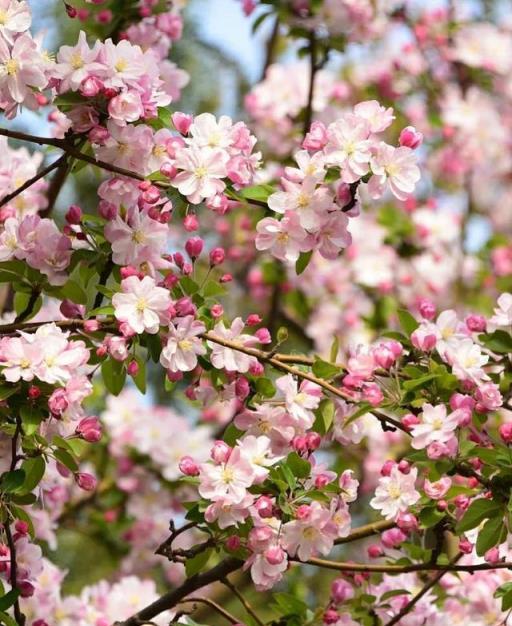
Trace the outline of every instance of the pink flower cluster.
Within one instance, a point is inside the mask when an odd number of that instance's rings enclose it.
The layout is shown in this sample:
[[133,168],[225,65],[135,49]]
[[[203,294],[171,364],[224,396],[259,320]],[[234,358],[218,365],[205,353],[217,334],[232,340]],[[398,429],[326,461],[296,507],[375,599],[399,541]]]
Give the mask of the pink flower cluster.
[[66,270],[71,258],[71,241],[69,237],[61,233],[53,220],[46,218],[41,218],[37,215],[30,215],[21,219],[10,217],[4,222],[4,229],[0,235],[0,261],[6,261],[14,259],[23,260],[31,267],[38,270],[47,277],[50,285],[61,285],[65,283],[67,278]]
[[[282,190],[271,195],[268,199],[269,209],[284,216],[280,221],[274,218],[265,218],[257,224],[256,247],[260,250],[270,250],[275,257],[290,262],[296,261],[301,253],[316,250],[325,258],[332,259],[352,241],[347,229],[349,216],[358,214],[356,196],[358,184],[368,180],[367,190],[374,199],[382,196],[387,188],[402,201],[413,192],[420,175],[413,149],[422,141],[415,131],[407,129],[401,136],[401,146],[396,148],[380,140],[379,136],[393,121],[392,109],[386,109],[373,100],[357,104],[354,109],[327,127],[320,122],[314,122],[303,143],[304,150],[295,154],[297,168],[286,168],[281,181]],[[335,188],[330,182],[329,169],[339,172]]]

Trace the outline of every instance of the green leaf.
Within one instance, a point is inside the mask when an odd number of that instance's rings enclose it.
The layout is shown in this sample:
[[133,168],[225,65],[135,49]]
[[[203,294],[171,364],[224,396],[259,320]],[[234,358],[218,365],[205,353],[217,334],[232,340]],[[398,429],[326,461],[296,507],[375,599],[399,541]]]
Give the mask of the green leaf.
[[71,454],[67,451],[61,448],[56,448],[53,452],[56,459],[72,472],[78,471],[78,465],[76,461]]
[[456,529],[457,533],[462,533],[476,527],[485,519],[495,518],[499,516],[502,518],[504,513],[502,505],[485,498],[479,498],[471,503],[464,515],[457,525]]
[[166,128],[172,128],[173,126],[172,117],[172,113],[170,109],[163,107],[158,107],[158,118]]
[[444,516],[444,513],[438,511],[436,507],[425,507],[419,514],[419,519],[421,523],[425,528],[429,528],[436,525]]
[[503,534],[505,533],[506,538],[506,530],[502,516],[494,517],[487,520],[478,535],[476,546],[477,555],[483,556],[487,550],[501,543],[504,539]]
[[9,615],[7,613],[1,612],[0,613],[0,623],[4,625],[5,626],[19,626],[15,620]]
[[495,590],[494,594],[494,598],[502,598],[502,605],[501,607],[502,611],[507,611],[512,608],[512,582],[507,582],[502,585]]
[[490,350],[497,353],[512,353],[512,336],[508,333],[502,330],[497,330],[491,334],[483,334],[479,335],[479,340]]
[[241,190],[239,193],[240,196],[246,199],[253,200],[261,202],[266,202],[268,198],[275,190],[273,186],[268,184],[262,184],[255,186],[247,187]]
[[224,285],[214,280],[208,280],[202,291],[204,298],[215,298],[223,296],[227,294],[227,290]]
[[106,387],[109,392],[116,396],[121,392],[124,386],[126,378],[126,369],[123,363],[110,358],[102,363],[101,368],[102,377]]
[[8,398],[17,392],[20,389],[16,386],[14,387],[2,386],[0,388],[0,401],[6,400]]
[[141,357],[136,357],[136,361],[139,367],[137,375],[132,378],[135,384],[141,393],[144,394],[146,393],[146,361],[140,358]]
[[23,490],[26,492],[32,492],[39,483],[44,475],[46,467],[45,461],[41,455],[36,457],[27,459],[22,463],[21,469],[25,472],[25,478],[23,484]]
[[272,607],[277,611],[280,616],[293,615],[305,615],[308,609],[307,604],[294,595],[284,592],[272,593],[273,604]]
[[0,598],[0,611],[4,611],[10,608],[16,601],[19,596],[19,591],[16,589],[12,589]]
[[21,469],[15,469],[17,470],[10,471],[3,474],[1,480],[0,484],[0,488],[2,492],[7,493],[14,492],[20,489],[24,482],[25,478],[25,472]]
[[397,312],[398,319],[402,328],[406,333],[408,335],[412,334],[416,329],[419,325],[416,320],[409,311],[400,308]]
[[186,295],[192,295],[198,292],[200,288],[198,284],[188,276],[181,277],[180,284],[182,289]]
[[296,452],[291,452],[288,456],[286,460],[286,464],[289,468],[295,477],[300,479],[309,477],[311,470],[311,464],[306,460],[300,457]]
[[412,592],[404,589],[395,589],[384,593],[381,597],[380,595],[380,601],[383,602],[389,599],[394,597],[403,595],[407,595],[411,593]]
[[313,373],[318,377],[324,379],[330,379],[340,374],[343,371],[338,367],[317,357],[314,362],[312,368]]
[[333,422],[335,411],[335,406],[332,400],[326,399],[321,401],[319,408],[315,412],[316,418],[312,429],[324,436],[329,430]]
[[263,377],[261,377],[256,380],[255,386],[257,393],[265,397],[269,398],[274,396],[276,391],[275,387],[270,379]]
[[50,293],[60,299],[69,299],[74,303],[86,305],[87,303],[87,295],[83,288],[76,282],[72,280],[68,280],[64,285],[57,290],[52,290]]
[[330,352],[330,362],[335,363],[337,359],[339,350],[339,340],[338,336],[336,336],[333,341],[331,345]]
[[415,389],[422,388],[428,385],[429,382],[438,377],[438,374],[428,374],[428,375],[412,380],[405,381],[402,385],[403,389],[407,391],[411,391]]
[[302,274],[309,264],[312,256],[312,250],[307,252],[302,252],[296,262],[295,266],[296,274],[298,275]]
[[190,577],[199,572],[206,566],[208,562],[214,551],[210,548],[203,551],[191,558],[186,561],[185,565],[186,575]]

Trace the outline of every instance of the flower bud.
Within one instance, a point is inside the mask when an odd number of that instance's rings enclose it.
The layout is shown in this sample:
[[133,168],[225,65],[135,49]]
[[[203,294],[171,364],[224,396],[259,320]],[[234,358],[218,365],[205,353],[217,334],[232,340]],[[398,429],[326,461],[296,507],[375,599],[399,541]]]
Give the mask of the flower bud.
[[94,332],[98,331],[100,327],[100,323],[95,319],[85,320],[83,327],[86,332]]
[[278,546],[272,546],[264,551],[264,556],[268,563],[272,565],[276,565],[280,564],[285,560],[286,554],[282,548]]
[[424,298],[419,301],[418,305],[418,309],[423,318],[428,319],[426,320],[431,320],[435,317],[436,313],[436,309],[435,304],[431,301],[425,298]]
[[227,462],[232,452],[232,448],[222,440],[217,440],[212,447],[210,455],[214,462],[218,464],[225,463]]
[[30,385],[30,386],[28,390],[28,395],[31,400],[35,400],[41,396],[41,391],[39,387],[35,385]]
[[390,476],[392,470],[395,466],[396,465],[395,461],[391,460],[387,460],[382,466],[380,472],[381,476],[385,477]]
[[338,578],[333,581],[331,585],[331,598],[334,603],[339,604],[343,603],[350,599],[354,596],[354,591],[352,585],[342,578]]
[[377,544],[371,544],[367,549],[367,551],[369,558],[378,558],[382,556],[383,556],[384,552],[381,546]]
[[339,613],[333,608],[328,608],[324,613],[322,618],[324,624],[329,625],[336,624],[338,621],[340,617]]
[[86,441],[92,443],[98,442],[101,438],[102,434],[99,418],[94,416],[90,416],[82,419],[79,423],[75,431],[76,434]]
[[183,223],[184,228],[187,232],[191,232],[196,231],[199,227],[199,222],[196,215],[192,213],[190,213],[184,218]]
[[77,225],[81,223],[82,217],[82,212],[81,208],[77,205],[73,204],[69,208],[65,216],[66,221],[70,224]]
[[78,485],[78,487],[86,491],[91,491],[96,490],[97,480],[92,474],[84,472],[77,472],[74,476],[76,484]]
[[66,392],[64,388],[56,388],[52,393],[48,399],[48,405],[51,412],[55,417],[60,417],[68,407],[69,403]]
[[189,131],[191,125],[193,121],[193,116],[191,115],[180,112],[175,112],[172,116],[172,121],[176,129],[179,133],[183,135],[187,135]]
[[255,326],[261,323],[262,322],[262,318],[257,314],[251,314],[247,317],[246,321],[246,325],[249,326]]
[[84,305],[80,305],[66,299],[61,302],[59,309],[62,315],[67,318],[70,319],[82,318],[86,310]]
[[273,513],[273,503],[270,497],[262,495],[255,501],[254,506],[260,517],[265,518],[272,517]]
[[407,539],[407,535],[399,528],[393,528],[387,530],[382,533],[381,538],[382,544],[387,548],[397,548]]
[[193,260],[197,259],[200,255],[203,249],[204,242],[203,242],[202,238],[198,237],[189,238],[185,244],[185,249],[190,258]]
[[467,328],[472,332],[481,332],[479,333],[485,332],[487,324],[486,318],[482,315],[472,314],[467,317],[465,321]]
[[127,367],[127,372],[130,376],[134,377],[138,375],[139,369],[139,365],[137,361],[135,360],[131,360]]
[[236,535],[232,535],[226,539],[225,544],[226,549],[230,551],[235,551],[239,549],[241,544],[240,536]]
[[197,476],[199,473],[199,467],[192,457],[188,456],[181,457],[179,464],[179,469],[184,475],[189,476]]
[[459,550],[464,554],[470,554],[473,550],[473,545],[469,540],[465,539],[461,539],[459,542]]
[[311,451],[318,449],[321,444],[321,436],[317,433],[313,431],[307,433],[306,438],[306,445],[308,450]]
[[302,144],[302,146],[305,150],[314,151],[322,150],[326,145],[328,140],[327,129],[322,122],[314,121],[311,125]]
[[307,504],[303,504],[299,506],[298,506],[295,512],[295,516],[298,520],[303,521],[307,520],[309,517],[311,513],[311,506]]
[[219,247],[217,247],[210,251],[209,257],[209,261],[211,266],[215,266],[219,265],[224,261],[225,257],[225,252],[223,248]]
[[484,555],[484,560],[488,563],[492,564],[496,564],[500,559],[499,548],[496,546],[486,551]]
[[415,149],[420,146],[423,140],[423,134],[415,129],[413,126],[406,126],[401,132],[399,138],[399,142],[400,146],[404,146],[413,149]]
[[416,517],[412,514],[407,512],[400,512],[396,519],[396,523],[399,528],[403,531],[407,533],[411,532],[415,532],[419,527],[418,521]]
[[272,342],[272,338],[270,332],[267,328],[261,328],[256,331],[254,336],[257,338],[260,343],[264,344],[268,344]]

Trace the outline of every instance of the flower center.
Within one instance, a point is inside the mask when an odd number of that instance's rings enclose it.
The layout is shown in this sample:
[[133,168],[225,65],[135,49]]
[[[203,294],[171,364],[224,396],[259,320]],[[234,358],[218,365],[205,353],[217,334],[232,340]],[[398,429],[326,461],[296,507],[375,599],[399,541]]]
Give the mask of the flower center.
[[7,12],[4,10],[0,9],[0,25],[4,26],[7,22]]
[[233,481],[234,477],[234,472],[232,468],[229,468],[225,467],[222,471],[222,479],[225,484],[229,484]]
[[17,72],[19,67],[18,62],[14,59],[10,59],[5,63],[5,67],[8,75],[15,75]]
[[310,199],[307,194],[301,193],[300,193],[297,200],[297,204],[299,208],[305,208],[309,205],[310,201]]
[[204,178],[207,174],[207,168],[203,166],[200,166],[195,169],[194,173],[197,178]]
[[391,484],[388,488],[388,493],[390,497],[394,499],[398,499],[399,498],[401,494],[401,490],[400,489],[397,485]]
[[72,54],[70,61],[71,67],[75,70],[81,69],[84,65],[84,61],[80,53],[76,52]]
[[192,342],[191,341],[187,339],[184,339],[178,342],[178,344],[179,348],[184,351],[188,351],[191,350],[192,346]]
[[117,72],[122,72],[126,70],[128,66],[128,64],[127,60],[123,58],[119,58],[115,64],[115,68]]
[[143,231],[138,230],[134,230],[131,237],[132,241],[138,244],[141,244],[145,242],[145,236],[143,232]]
[[143,312],[147,307],[147,303],[145,299],[143,298],[139,298],[137,301],[136,306],[136,310],[139,312]]

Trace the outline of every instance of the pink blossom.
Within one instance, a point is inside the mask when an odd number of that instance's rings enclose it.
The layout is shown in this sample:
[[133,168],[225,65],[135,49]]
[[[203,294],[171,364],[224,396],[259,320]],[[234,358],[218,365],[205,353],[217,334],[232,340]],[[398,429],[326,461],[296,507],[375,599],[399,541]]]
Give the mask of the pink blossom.
[[417,477],[417,469],[413,468],[410,473],[406,475],[400,472],[396,466],[394,466],[389,476],[380,477],[378,486],[375,492],[375,496],[370,502],[371,507],[381,511],[382,515],[388,519],[393,519],[400,512],[404,512],[420,499],[420,494],[415,488],[415,484]]
[[[212,341],[208,341],[207,344],[212,350],[210,357],[213,365],[218,369],[225,369],[228,371],[237,371],[243,373],[247,372],[253,363],[257,362],[256,357],[248,355],[228,347],[225,347]],[[222,320],[215,325],[212,333],[222,339],[245,345],[253,342],[253,338],[249,335],[242,333],[245,325],[241,317],[237,317],[232,323],[231,327],[227,328]]]
[[153,278],[146,276],[141,280],[136,276],[130,276],[121,282],[122,292],[114,294],[112,301],[115,311],[115,318],[122,322],[127,322],[132,329],[137,333],[147,332],[151,334],[157,333],[160,326],[165,322],[171,301],[168,290],[157,286]]
[[206,348],[198,335],[205,332],[206,328],[202,322],[195,320],[193,316],[186,316],[175,321],[175,323],[170,322],[166,343],[161,352],[160,359],[161,364],[166,368],[174,372],[179,371],[192,371],[197,365],[197,356],[206,354]]
[[447,415],[446,405],[442,404],[435,406],[425,403],[421,415],[421,422],[411,428],[411,434],[413,438],[412,447],[416,449],[421,449],[426,447],[433,442],[440,443],[446,443],[453,437],[453,433],[459,424],[460,412],[457,410]]

